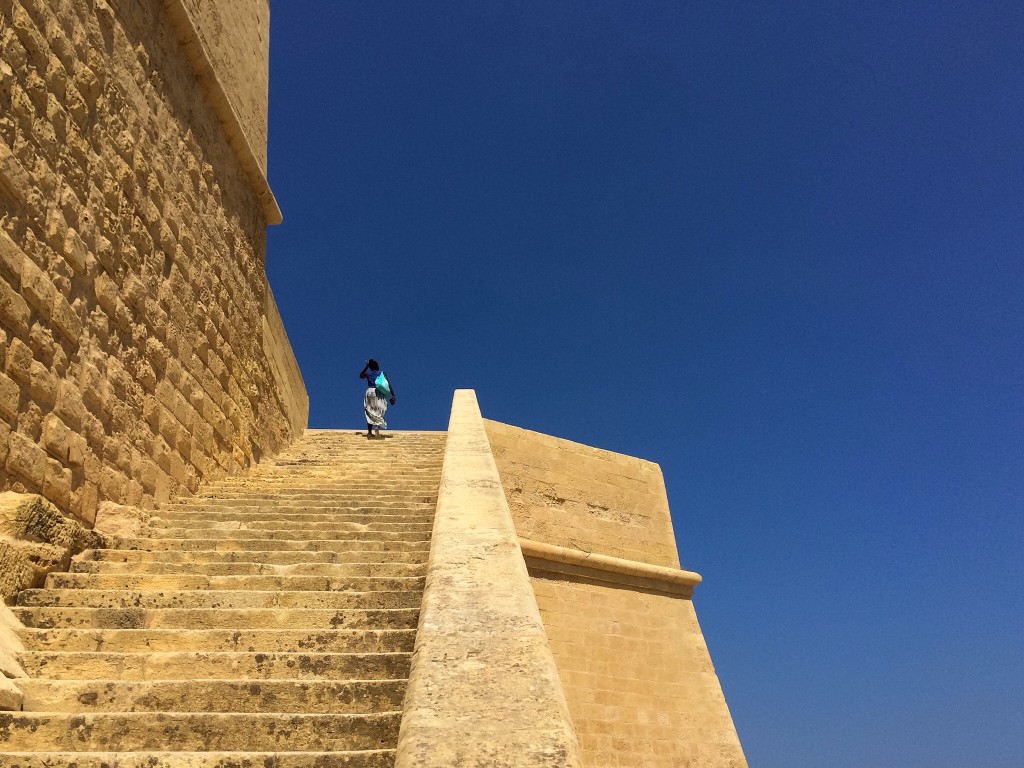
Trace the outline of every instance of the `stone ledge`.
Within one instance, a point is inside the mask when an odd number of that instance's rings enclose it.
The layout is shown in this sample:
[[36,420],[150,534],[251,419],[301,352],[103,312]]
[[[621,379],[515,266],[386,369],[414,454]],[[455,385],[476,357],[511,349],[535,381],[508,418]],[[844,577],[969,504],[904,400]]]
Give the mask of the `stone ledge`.
[[688,597],[692,595],[693,588],[702,581],[702,577],[694,572],[654,565],[616,557],[567,548],[520,537],[519,542],[528,569],[552,573],[561,573],[624,586],[644,588]]
[[283,218],[279,207],[267,180],[265,171],[242,128],[241,121],[228,99],[226,91],[217,74],[209,55],[202,44],[193,19],[181,0],[164,0],[164,6],[187,59],[212,108],[223,125],[227,139],[250,183],[252,189],[263,210],[268,225],[280,224]]

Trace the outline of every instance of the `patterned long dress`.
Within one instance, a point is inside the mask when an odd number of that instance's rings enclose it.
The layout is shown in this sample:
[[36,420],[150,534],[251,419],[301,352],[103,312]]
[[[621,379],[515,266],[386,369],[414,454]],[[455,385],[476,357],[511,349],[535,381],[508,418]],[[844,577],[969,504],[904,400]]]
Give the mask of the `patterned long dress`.
[[367,389],[364,398],[364,413],[367,425],[386,428],[387,426],[384,416],[389,402],[377,389],[372,383]]

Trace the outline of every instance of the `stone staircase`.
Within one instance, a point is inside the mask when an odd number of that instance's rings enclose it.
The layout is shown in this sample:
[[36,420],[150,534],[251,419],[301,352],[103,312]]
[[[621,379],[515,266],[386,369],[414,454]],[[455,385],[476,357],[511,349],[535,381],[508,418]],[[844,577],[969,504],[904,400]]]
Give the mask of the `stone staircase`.
[[71,573],[50,575],[46,589],[21,592],[15,612],[23,624],[24,712],[0,714],[0,765],[12,768],[379,768],[392,765],[418,618],[444,448],[445,433],[397,432],[375,441],[348,431],[310,431],[284,454],[245,475],[206,486],[202,496],[160,507],[142,538],[119,540],[119,548],[84,552],[74,563]]

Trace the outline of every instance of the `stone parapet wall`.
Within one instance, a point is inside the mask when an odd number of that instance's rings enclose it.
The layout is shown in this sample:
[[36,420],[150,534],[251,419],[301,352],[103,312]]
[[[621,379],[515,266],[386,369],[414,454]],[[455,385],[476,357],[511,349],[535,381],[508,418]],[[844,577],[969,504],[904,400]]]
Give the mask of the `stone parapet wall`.
[[[0,0],[0,490],[35,491],[89,525],[101,499],[141,506],[196,490],[201,481],[236,473],[288,444],[304,424],[302,378],[282,373],[292,355],[266,308],[271,305],[264,271],[266,214],[206,91],[200,87],[163,0]],[[253,57],[254,78],[265,77],[265,62]]]
[[679,563],[662,473],[658,464],[485,419],[487,434],[519,536],[555,545],[658,565],[678,568]]

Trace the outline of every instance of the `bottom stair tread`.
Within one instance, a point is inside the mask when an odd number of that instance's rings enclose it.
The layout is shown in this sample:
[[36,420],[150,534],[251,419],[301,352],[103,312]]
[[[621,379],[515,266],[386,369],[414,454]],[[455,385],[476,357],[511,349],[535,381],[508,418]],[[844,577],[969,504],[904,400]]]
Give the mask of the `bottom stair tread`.
[[392,768],[395,760],[395,749],[337,752],[98,752],[0,753],[0,763],[6,768],[116,768]]
[[396,744],[401,712],[395,711],[371,714],[221,713],[178,713],[156,712],[75,714],[52,712],[0,713],[0,744],[14,752],[40,751],[87,752],[109,751],[120,752],[154,751],[173,746],[185,751],[219,750],[224,751],[252,750],[282,752],[297,749],[329,751],[350,751],[384,749]]

